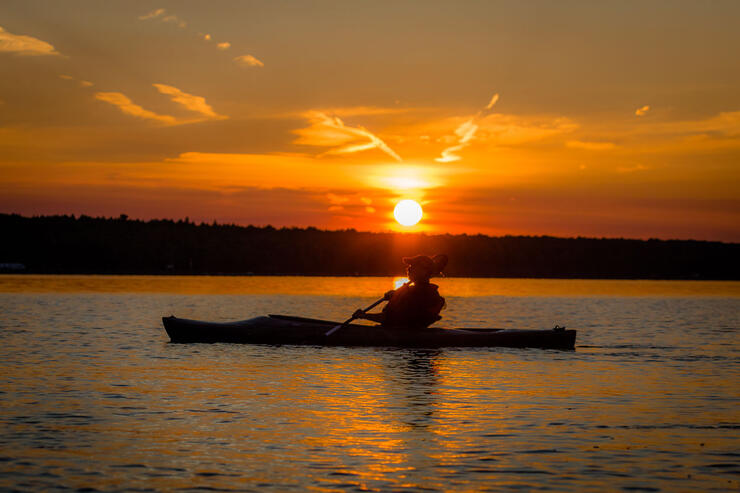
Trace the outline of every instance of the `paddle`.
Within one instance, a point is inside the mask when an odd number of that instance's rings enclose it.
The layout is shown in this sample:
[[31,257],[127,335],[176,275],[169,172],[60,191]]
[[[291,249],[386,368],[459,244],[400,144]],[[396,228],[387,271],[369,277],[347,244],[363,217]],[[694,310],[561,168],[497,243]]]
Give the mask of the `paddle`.
[[[352,322],[357,317],[353,316],[341,324],[337,325],[325,333],[325,336],[329,336],[341,328]],[[363,310],[362,309],[362,313],[367,312],[379,304],[386,300],[385,296],[378,300]]]

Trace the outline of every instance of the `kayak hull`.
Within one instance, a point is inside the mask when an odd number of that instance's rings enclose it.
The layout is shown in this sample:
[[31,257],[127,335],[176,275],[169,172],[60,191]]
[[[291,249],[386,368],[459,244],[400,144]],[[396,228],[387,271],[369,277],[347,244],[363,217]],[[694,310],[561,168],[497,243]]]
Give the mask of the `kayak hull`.
[[165,329],[172,343],[228,343],[286,345],[348,346],[410,347],[419,348],[464,347],[523,347],[565,349],[574,349],[576,334],[575,330],[462,329],[430,328],[419,330],[352,324],[346,325],[329,336],[324,334],[340,322],[336,322],[277,315],[269,315],[241,321],[220,323],[184,319],[171,316],[162,318]]

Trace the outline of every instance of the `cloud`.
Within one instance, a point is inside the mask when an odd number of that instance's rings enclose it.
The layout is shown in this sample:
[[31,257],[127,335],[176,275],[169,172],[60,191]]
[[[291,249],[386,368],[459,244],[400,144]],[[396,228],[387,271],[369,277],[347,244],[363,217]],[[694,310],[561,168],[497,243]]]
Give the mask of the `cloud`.
[[591,142],[574,140],[566,142],[566,146],[570,148],[580,149],[594,151],[603,151],[612,150],[617,148],[616,144],[609,142]]
[[147,183],[154,183],[153,173],[157,173],[163,183],[178,184],[188,184],[202,188],[231,189],[242,186],[257,186],[263,188],[281,187],[322,190],[322,201],[326,202],[327,184],[327,176],[331,177],[332,186],[337,188],[337,195],[345,195],[339,190],[354,190],[363,185],[365,178],[357,171],[357,167],[342,161],[321,161],[314,156],[299,153],[248,154],[186,152],[174,158],[168,158],[164,161],[171,165],[157,168],[151,167],[141,171],[147,173]]
[[228,42],[221,42],[217,44],[217,48],[220,50],[226,50],[230,48],[231,46],[232,45]]
[[336,116],[331,116],[319,111],[312,111],[303,115],[309,120],[310,126],[306,128],[293,131],[300,137],[293,143],[304,145],[332,147],[323,154],[349,154],[374,149],[379,149],[397,161],[402,162],[400,156],[395,152],[382,140],[363,127],[352,127],[345,125],[343,121]]
[[705,151],[717,151],[735,149],[740,149],[740,111],[726,111],[696,120],[651,121],[649,125],[638,125],[626,124],[622,127],[616,127],[606,139],[621,141],[622,146],[643,152],[656,153],[677,153],[684,154],[688,152]]
[[327,193],[326,196],[330,203],[336,205],[348,203],[350,201],[350,197],[348,196],[344,196],[333,193]]
[[163,84],[156,83],[152,85],[161,93],[169,96],[172,101],[181,105],[191,111],[199,113],[210,119],[227,119],[227,116],[217,114],[209,104],[207,104],[205,98],[186,93],[175,87]]
[[458,137],[458,144],[447,148],[442,151],[441,156],[435,159],[438,162],[444,163],[457,161],[461,159],[456,153],[469,145],[470,142],[474,137],[479,127],[474,122],[474,118],[472,118],[462,123],[455,131],[455,133]]
[[735,111],[731,112],[722,112],[715,116],[702,121],[694,122],[683,122],[675,125],[676,130],[684,128],[692,130],[695,132],[710,132],[725,136],[732,137],[740,136],[740,111]]
[[360,196],[355,193],[348,193],[340,194],[329,192],[325,196],[329,203],[328,210],[334,212],[339,212],[339,211],[356,214],[362,211],[372,214],[376,212],[376,209],[372,205],[372,199],[365,196]]
[[632,173],[644,171],[648,170],[649,168],[643,165],[639,164],[634,166],[628,167],[619,167],[615,170],[619,173]]
[[478,121],[479,129],[476,135],[476,139],[502,146],[515,146],[539,141],[556,136],[572,132],[580,126],[566,117],[523,117],[515,115],[492,114]]
[[161,115],[145,109],[134,103],[124,94],[117,92],[99,92],[95,94],[95,98],[118,107],[123,113],[145,119],[153,120],[172,125],[178,125],[202,122],[206,120],[221,120],[229,117],[216,113],[210,105],[206,103],[205,98],[184,92],[175,87],[163,84],[153,84],[159,93],[169,96],[170,100],[184,107],[188,110],[201,114],[202,118],[186,119],[179,119],[170,115]]
[[66,80],[74,81],[78,82],[81,87],[90,87],[94,85],[92,82],[84,80],[79,80],[69,75],[59,75],[60,78]]
[[21,55],[35,56],[48,55],[60,55],[52,45],[34,37],[25,35],[15,35],[7,31],[0,27],[0,52],[9,52]]
[[161,8],[152,11],[144,15],[140,16],[139,15],[139,20],[147,20],[156,18],[164,14],[165,13],[165,9]]
[[639,108],[635,111],[635,115],[638,116],[642,116],[644,115],[651,109],[649,105],[644,105],[643,107]]
[[381,107],[363,106],[354,106],[352,107],[336,107],[320,110],[319,111],[345,117],[350,116],[369,116],[388,115],[404,113],[410,111],[406,108]]
[[145,109],[131,101],[128,97],[121,93],[117,92],[99,92],[95,94],[95,98],[113,105],[119,108],[123,113],[140,118],[157,121],[168,124],[174,124],[178,122],[173,116],[167,115],[160,115]]
[[469,145],[473,139],[479,127],[476,122],[487,115],[499,99],[499,93],[494,93],[489,102],[484,109],[480,111],[474,116],[460,124],[454,132],[457,137],[457,141],[456,145],[448,147],[441,152],[441,156],[434,160],[442,163],[454,162],[462,159],[457,153]]
[[159,19],[163,22],[176,24],[179,28],[185,28],[187,25],[187,23],[174,14],[165,15],[166,11],[164,8],[159,8],[137,18],[144,21],[155,19]]
[[490,101],[486,107],[486,110],[490,110],[497,102],[499,98],[499,94],[497,93],[495,93],[492,97]]
[[249,54],[238,56],[234,58],[237,63],[244,66],[257,67],[264,67],[264,63],[253,56]]
[[164,17],[162,19],[163,22],[172,23],[176,24],[179,28],[185,28],[187,25],[187,23],[175,15],[171,14]]

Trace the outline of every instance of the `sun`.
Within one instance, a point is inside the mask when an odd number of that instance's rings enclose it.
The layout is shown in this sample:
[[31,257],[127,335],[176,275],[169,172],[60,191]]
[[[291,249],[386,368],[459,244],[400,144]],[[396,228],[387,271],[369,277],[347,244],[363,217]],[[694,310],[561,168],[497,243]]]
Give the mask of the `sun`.
[[394,216],[399,223],[404,226],[412,226],[416,224],[421,220],[423,212],[421,206],[415,201],[410,199],[400,200],[395,207],[394,212]]

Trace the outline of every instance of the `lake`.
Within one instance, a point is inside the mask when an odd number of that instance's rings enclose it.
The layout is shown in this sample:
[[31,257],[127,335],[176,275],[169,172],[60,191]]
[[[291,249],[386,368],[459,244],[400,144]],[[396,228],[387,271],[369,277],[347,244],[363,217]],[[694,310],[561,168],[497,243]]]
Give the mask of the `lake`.
[[448,302],[440,326],[548,328],[558,324],[579,330],[575,351],[494,348],[423,350],[368,348],[170,344],[160,322],[164,315],[220,321],[277,313],[341,320],[377,299],[400,279],[384,278],[83,276],[2,275],[0,287],[0,490],[158,491],[165,490],[256,491],[738,491],[740,483],[740,282],[607,281],[444,278],[436,281]]

